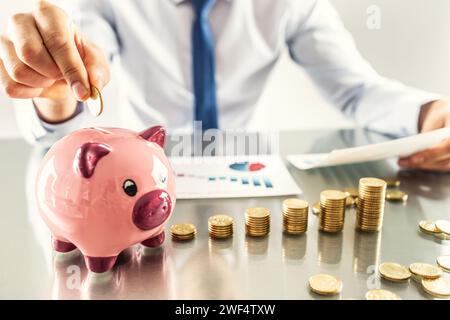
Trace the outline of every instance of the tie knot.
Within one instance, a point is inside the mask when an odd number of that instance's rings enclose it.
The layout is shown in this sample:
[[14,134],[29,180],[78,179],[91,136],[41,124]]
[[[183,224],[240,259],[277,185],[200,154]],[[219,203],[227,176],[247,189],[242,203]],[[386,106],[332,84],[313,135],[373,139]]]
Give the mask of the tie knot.
[[206,14],[208,12],[212,5],[215,0],[192,0],[193,5],[197,13]]

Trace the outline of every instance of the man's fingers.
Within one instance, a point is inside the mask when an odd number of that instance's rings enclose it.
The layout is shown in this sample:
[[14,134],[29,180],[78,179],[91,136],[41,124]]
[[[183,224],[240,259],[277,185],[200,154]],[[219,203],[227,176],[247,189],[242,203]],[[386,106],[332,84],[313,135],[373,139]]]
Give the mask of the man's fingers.
[[445,160],[436,162],[425,163],[416,168],[418,169],[425,170],[425,171],[444,172],[450,172],[450,160],[449,159]]
[[50,87],[55,81],[46,77],[45,77],[32,69],[27,65],[22,62],[17,56],[12,42],[8,39],[4,37],[0,36],[0,56],[3,61],[4,66],[9,75],[15,82],[26,85],[31,87],[38,88]]
[[44,1],[39,1],[36,8],[33,13],[39,31],[47,49],[61,71],[64,77],[72,89],[76,97],[80,100],[86,100],[90,95],[90,87],[87,72],[79,53],[75,41],[75,34],[71,22],[63,10]]
[[434,162],[439,161],[446,157],[450,156],[450,138],[443,141],[435,146],[419,152],[415,154],[405,158],[400,159],[399,164],[402,166],[417,166],[423,163],[430,162]]
[[12,79],[10,77],[3,64],[2,60],[0,60],[0,80],[1,86],[4,90],[6,96],[17,99],[28,99],[33,98],[38,96],[42,93],[43,89],[41,88],[32,88],[22,84],[16,82]]
[[95,86],[100,90],[104,88],[110,81],[110,72],[109,65],[105,56],[101,49],[94,45],[90,43],[86,43],[83,47],[84,47],[84,63],[89,75],[90,83]]
[[8,24],[8,37],[13,43],[16,52],[16,56],[24,63],[39,73],[47,77],[47,78],[56,79],[60,78],[62,75],[56,64],[44,45],[41,36],[38,32],[34,17],[31,14],[25,13],[13,15]]

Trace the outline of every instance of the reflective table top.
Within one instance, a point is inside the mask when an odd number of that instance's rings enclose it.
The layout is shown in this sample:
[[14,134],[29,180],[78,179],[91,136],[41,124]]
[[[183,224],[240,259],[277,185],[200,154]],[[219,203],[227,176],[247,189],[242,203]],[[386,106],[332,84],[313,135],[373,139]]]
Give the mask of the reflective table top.
[[[408,265],[414,262],[426,262],[434,264],[437,256],[450,253],[450,241],[440,240],[422,233],[418,229],[418,222],[423,219],[450,218],[450,175],[409,171],[399,172],[395,160],[300,171],[287,164],[288,169],[304,192],[301,197],[312,205],[317,201],[321,190],[357,186],[359,178],[364,176],[383,177],[397,177],[401,182],[401,189],[410,195],[407,203],[387,203],[382,233],[362,233],[355,230],[355,209],[347,210],[344,231],[335,235],[318,232],[318,218],[310,212],[307,233],[301,236],[289,236],[282,233],[281,203],[286,197],[235,199],[179,200],[167,228],[175,222],[191,222],[196,224],[198,232],[194,241],[183,243],[173,242],[168,236],[162,248],[146,250],[137,245],[123,253],[113,271],[100,275],[88,273],[78,250],[68,254],[55,254],[51,249],[49,232],[40,219],[32,200],[33,176],[42,153],[20,140],[1,140],[0,145],[1,159],[0,208],[0,299],[320,299],[324,298],[310,292],[307,278],[318,273],[328,273],[343,279],[342,294],[327,299],[363,299],[367,290],[379,287],[393,291],[405,299],[431,299],[413,279],[404,284],[390,283],[380,279],[375,271],[378,263],[390,261]],[[280,153],[284,155],[296,153],[325,152],[333,149],[384,141],[385,137],[363,131],[332,131],[280,132]],[[263,206],[272,210],[270,235],[260,239],[244,236],[244,210],[251,206]],[[234,236],[228,240],[213,240],[208,238],[207,217],[217,213],[227,213],[235,218]]]

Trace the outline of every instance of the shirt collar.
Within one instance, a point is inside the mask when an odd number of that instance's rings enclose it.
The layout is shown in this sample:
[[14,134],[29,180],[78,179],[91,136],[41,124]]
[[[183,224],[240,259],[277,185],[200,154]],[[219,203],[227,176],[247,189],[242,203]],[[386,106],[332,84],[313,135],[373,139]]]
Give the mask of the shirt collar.
[[[188,0],[169,0],[172,2],[176,5],[178,5],[184,2],[190,1]],[[233,0],[224,0],[227,2],[231,2]]]

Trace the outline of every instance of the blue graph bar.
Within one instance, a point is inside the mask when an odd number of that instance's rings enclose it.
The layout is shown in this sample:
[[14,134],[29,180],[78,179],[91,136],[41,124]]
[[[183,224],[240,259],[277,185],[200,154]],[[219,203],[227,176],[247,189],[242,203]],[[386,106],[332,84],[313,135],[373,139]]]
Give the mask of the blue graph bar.
[[233,182],[237,182],[238,181],[237,177],[232,176],[231,178],[230,176],[230,181]]
[[266,187],[267,188],[273,188],[273,185],[270,179],[267,176],[263,178],[264,183]]
[[258,177],[254,177],[253,180],[254,187],[255,186],[261,186],[261,183],[259,178]]
[[240,178],[242,179],[241,182],[242,180],[242,184],[247,185],[249,184],[249,182],[248,178],[244,177]]
[[220,175],[219,180],[226,180],[226,177],[225,176],[221,176]]
[[211,181],[215,181],[216,179],[216,177],[209,177],[208,180]]

